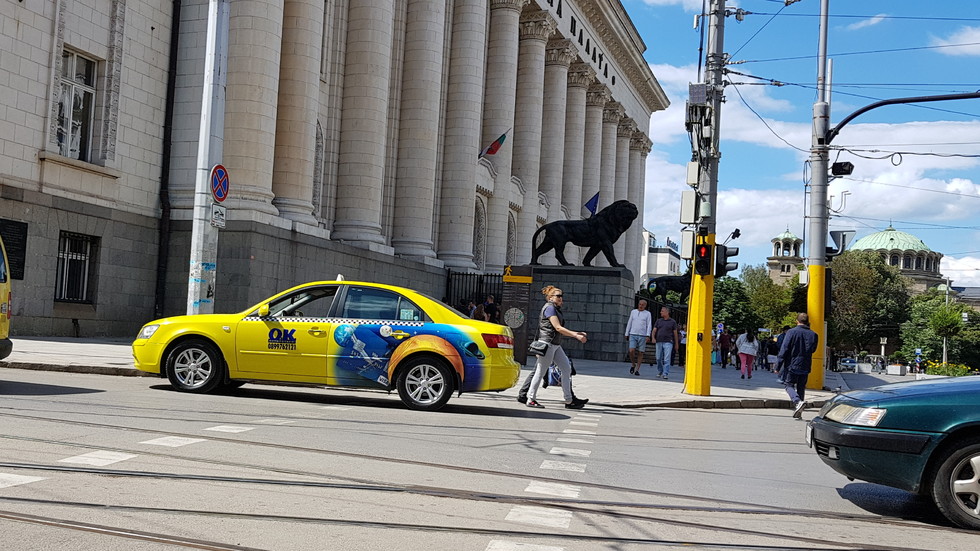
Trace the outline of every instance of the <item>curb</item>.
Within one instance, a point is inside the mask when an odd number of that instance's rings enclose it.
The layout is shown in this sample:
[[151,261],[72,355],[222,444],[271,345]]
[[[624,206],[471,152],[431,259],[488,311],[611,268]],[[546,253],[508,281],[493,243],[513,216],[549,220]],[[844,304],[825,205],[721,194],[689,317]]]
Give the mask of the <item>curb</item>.
[[137,377],[157,377],[156,374],[148,373],[131,368],[104,366],[70,365],[65,366],[61,365],[42,364],[22,362],[10,362],[0,361],[0,368],[5,368],[26,370],[59,372],[106,375]]

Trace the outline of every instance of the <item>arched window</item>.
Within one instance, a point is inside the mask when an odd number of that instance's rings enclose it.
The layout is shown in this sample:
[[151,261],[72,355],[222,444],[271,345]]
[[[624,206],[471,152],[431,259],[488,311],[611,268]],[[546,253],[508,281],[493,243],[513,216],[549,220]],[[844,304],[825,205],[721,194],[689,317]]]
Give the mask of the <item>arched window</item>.
[[904,256],[903,259],[902,269],[911,269],[912,265],[912,261],[911,257],[907,256]]
[[922,270],[923,266],[923,258],[921,257],[916,257],[915,260],[915,269],[918,270]]
[[890,258],[890,262],[889,262],[891,266],[898,266],[899,264],[899,257],[896,255],[892,255]]

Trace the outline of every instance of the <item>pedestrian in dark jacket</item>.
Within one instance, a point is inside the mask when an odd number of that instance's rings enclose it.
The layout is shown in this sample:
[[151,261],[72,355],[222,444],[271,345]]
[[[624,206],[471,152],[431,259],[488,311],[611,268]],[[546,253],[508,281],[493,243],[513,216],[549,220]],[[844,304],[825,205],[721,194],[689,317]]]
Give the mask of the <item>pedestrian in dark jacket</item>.
[[807,313],[800,313],[797,317],[797,326],[786,332],[778,356],[778,363],[785,372],[783,383],[794,407],[793,417],[798,419],[802,418],[802,411],[806,408],[805,391],[809,374],[811,370],[812,355],[817,349],[819,336],[808,327],[809,320]]

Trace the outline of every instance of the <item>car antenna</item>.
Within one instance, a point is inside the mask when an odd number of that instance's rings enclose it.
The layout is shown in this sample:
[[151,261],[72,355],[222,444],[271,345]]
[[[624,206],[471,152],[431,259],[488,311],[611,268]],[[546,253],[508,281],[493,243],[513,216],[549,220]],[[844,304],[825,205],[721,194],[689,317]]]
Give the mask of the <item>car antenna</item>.
[[343,281],[344,279],[343,275],[338,273],[336,277],[336,280],[339,281]]

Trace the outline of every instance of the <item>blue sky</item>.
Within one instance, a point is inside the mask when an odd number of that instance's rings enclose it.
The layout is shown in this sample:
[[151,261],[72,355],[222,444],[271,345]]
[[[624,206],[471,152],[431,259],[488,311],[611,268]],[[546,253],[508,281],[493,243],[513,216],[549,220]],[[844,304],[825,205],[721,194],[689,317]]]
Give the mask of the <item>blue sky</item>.
[[[739,227],[739,266],[763,264],[772,251],[771,238],[787,229],[804,237],[804,162],[809,156],[820,4],[820,0],[803,0],[786,7],[782,0],[727,1],[727,8],[754,12],[739,22],[733,17],[726,18],[725,49],[733,62],[728,68],[750,76],[729,74],[722,114],[718,217],[719,238]],[[856,230],[856,239],[891,226],[921,238],[930,248],[944,254],[941,271],[957,286],[980,286],[980,99],[884,107],[863,115],[845,127],[833,145],[847,150],[831,151],[831,160],[849,161],[856,165],[852,176],[831,182],[832,208],[840,209],[843,191],[849,192],[842,210],[829,221],[831,230]],[[828,52],[833,61],[832,126],[863,105],[890,98],[980,91],[980,1],[926,2],[907,0],[830,1]],[[678,242],[681,227],[677,222],[690,146],[683,122],[688,83],[703,81],[698,75],[700,32],[693,28],[694,15],[701,12],[702,0],[621,0],[646,44],[645,57],[671,101],[670,109],[652,115],[650,136],[654,144],[647,163],[645,226],[663,242],[667,236]],[[786,85],[756,84],[773,80]]]

